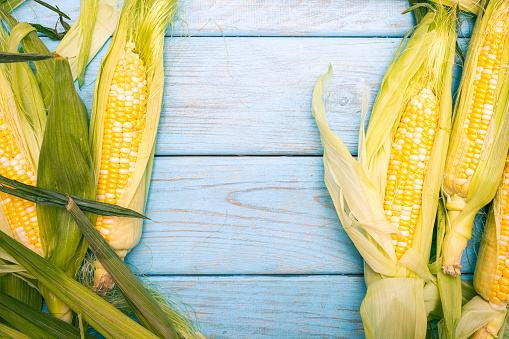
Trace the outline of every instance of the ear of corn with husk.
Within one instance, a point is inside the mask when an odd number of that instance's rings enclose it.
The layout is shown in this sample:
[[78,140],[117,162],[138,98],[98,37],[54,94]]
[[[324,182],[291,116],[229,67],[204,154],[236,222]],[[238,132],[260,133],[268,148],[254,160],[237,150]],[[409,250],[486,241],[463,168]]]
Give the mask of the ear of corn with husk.
[[499,179],[502,173],[509,144],[509,122],[508,105],[509,86],[506,69],[509,61],[509,46],[508,42],[509,20],[509,0],[493,0],[488,3],[484,12],[478,16],[473,35],[470,42],[455,109],[455,122],[448,155],[443,186],[443,192],[447,199],[446,207],[448,211],[448,225],[443,247],[443,269],[446,274],[453,275],[460,273],[461,254],[471,236],[472,224],[477,211],[492,200],[499,185]]
[[416,28],[410,39],[404,39],[385,75],[373,109],[371,120],[366,135],[361,131],[359,146],[359,162],[355,161],[339,138],[329,129],[322,96],[332,76],[332,70],[320,77],[313,92],[313,114],[320,130],[324,154],[325,181],[343,227],[363,257],[365,264],[365,278],[368,290],[361,307],[361,313],[367,338],[424,338],[426,334],[426,313],[423,288],[425,282],[433,283],[434,279],[427,267],[445,157],[451,122],[451,82],[456,38],[455,29],[455,10],[436,5],[435,11],[430,11]]
[[[156,136],[162,101],[164,79],[163,58],[164,33],[176,10],[176,2],[159,0],[138,0],[124,3],[120,20],[109,49],[102,63],[96,84],[91,119],[90,134],[97,184],[97,200],[120,205],[140,212],[144,210],[149,187]],[[122,259],[137,244],[141,236],[142,221],[124,218],[98,217],[96,227]],[[112,287],[111,282],[104,270],[97,264],[97,279],[96,288],[107,289]]]
[[118,0],[80,0],[80,16],[55,49],[55,53],[67,57],[69,61],[74,79],[77,79],[80,87],[84,84],[84,73],[87,65],[99,51],[114,31],[117,24],[120,13],[118,5]]
[[[58,57],[55,62],[55,90],[48,114],[48,119],[42,144],[39,162],[37,187],[48,189],[88,199],[93,199],[95,190],[94,173],[88,140],[88,122],[86,108],[76,92],[73,81],[69,64],[64,58]],[[81,232],[70,215],[64,209],[57,207],[37,204],[37,216],[40,226],[42,248],[47,259],[65,272],[71,277],[75,276],[87,250],[87,245]],[[59,301],[45,286],[40,286],[50,311],[54,316],[70,322],[72,315],[70,309]]]
[[[17,64],[1,64],[0,72],[0,174],[11,179],[17,180],[29,185],[35,185],[37,164],[39,157],[39,150],[46,121],[46,114],[43,101],[36,79],[27,62]],[[44,254],[40,243],[39,232],[34,203],[10,195],[5,193],[1,193],[0,229],[10,235],[40,255]],[[34,288],[34,283],[21,276],[19,270],[8,265],[2,265],[0,283],[0,289],[4,292],[21,300],[40,310],[42,300],[40,294]],[[0,44],[2,50],[16,52],[20,41],[34,28],[23,25],[16,25],[9,36],[3,28],[0,28]]]
[[504,322],[507,312],[509,289],[509,258],[506,254],[509,250],[508,246],[509,238],[509,157],[507,157],[504,172],[499,183],[499,187],[489,211],[480,247],[474,274],[474,288],[479,295],[464,307],[458,326],[457,335],[462,338],[466,338],[471,335],[475,338],[491,338],[487,335],[502,335],[505,329]]

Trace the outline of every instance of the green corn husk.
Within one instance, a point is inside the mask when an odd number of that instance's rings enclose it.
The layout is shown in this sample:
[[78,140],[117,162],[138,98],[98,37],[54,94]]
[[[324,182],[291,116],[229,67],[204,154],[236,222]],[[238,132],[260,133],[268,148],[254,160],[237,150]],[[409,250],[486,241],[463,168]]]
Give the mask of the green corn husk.
[[79,283],[72,278],[66,273],[48,261],[28,249],[2,232],[0,232],[0,248],[2,248],[12,257],[11,261],[17,262],[33,275],[39,282],[40,286],[43,286],[72,309],[76,313],[81,314],[84,320],[105,337],[109,339],[126,338],[140,338],[153,339],[160,338],[122,313],[113,306]]
[[26,1],[24,0],[8,0],[4,2],[3,2],[1,6],[1,9],[6,11],[11,12],[23,3]]
[[[75,89],[69,64],[64,58],[56,58],[55,79],[55,92],[48,116],[48,121],[44,135],[39,162],[37,187],[43,188],[74,195],[90,200],[95,198],[94,171],[88,143],[88,125],[87,112]],[[47,259],[65,272],[71,277],[75,276],[87,250],[87,245],[81,232],[70,215],[66,211],[56,207],[37,204],[37,212],[42,246]],[[46,301],[49,311],[58,318],[70,322],[72,315],[69,308],[54,297],[43,285],[41,291]],[[91,220],[95,220],[95,216],[90,216]]]
[[[325,181],[342,225],[365,261],[365,278],[368,290],[361,307],[366,338],[425,338],[427,329],[424,290],[424,283],[435,283],[435,279],[430,272],[427,265],[430,253],[432,236],[445,157],[450,131],[452,111],[451,84],[456,39],[455,26],[455,10],[436,5],[435,11],[430,11],[416,28],[408,42],[404,39],[386,73],[373,109],[371,120],[366,136],[361,128],[359,147],[359,162],[355,161],[339,138],[329,129],[322,96],[331,79],[332,69],[320,77],[313,92],[313,114],[320,130],[324,154]],[[390,233],[399,233],[395,225],[388,223],[383,208],[383,197],[392,142],[402,113],[409,100],[427,86],[431,86],[438,99],[439,105],[438,127],[426,172],[422,196],[422,205],[413,245],[398,262]]]
[[78,339],[92,339],[93,337],[87,334],[82,337],[79,329],[44,312],[36,310],[8,295],[0,293],[0,312],[2,319],[6,321],[10,326],[17,329],[32,338],[53,338],[69,339],[73,338]]
[[[71,197],[67,196],[66,206],[82,231],[90,245],[90,249],[109,271],[125,297],[126,306],[119,305],[116,299],[114,303],[118,309],[128,309],[148,328],[163,334],[168,330],[181,339],[201,339],[205,338],[196,328],[192,321],[177,309],[173,304],[166,301],[155,291],[151,291],[138,280],[93,226],[89,219],[85,216]],[[58,288],[70,280],[74,284],[74,280],[66,276],[62,278],[60,273],[55,275],[51,270],[63,272],[51,264],[40,259],[26,259],[27,255],[17,247],[12,245],[12,241],[0,236],[0,260],[8,265],[9,271],[18,274],[28,281],[32,281],[37,277],[43,284]],[[39,188],[31,188],[0,176],[0,184],[17,187],[9,191],[13,195],[49,206],[63,207],[51,200],[38,200],[42,195],[55,196],[58,200],[61,194]],[[102,215],[106,214],[118,216],[144,217],[132,211],[124,209],[118,206],[79,199],[80,205],[89,208],[94,205],[93,211]],[[73,300],[74,310],[89,306],[73,298],[76,292],[71,287],[62,291],[54,292],[57,297]],[[0,185],[0,191],[5,191],[8,187]],[[0,307],[3,302],[0,293]],[[45,271],[49,264],[50,272]],[[94,305],[96,301],[92,300],[90,305]],[[20,312],[23,316],[27,312]],[[30,319],[28,314],[25,318]],[[18,264],[17,260],[23,264]],[[26,270],[34,274],[27,273]],[[163,337],[168,337],[169,333]]]
[[29,339],[31,338],[20,332],[4,324],[0,323],[0,335],[2,338],[19,339]]
[[[461,165],[467,151],[460,142],[466,135],[464,126],[473,97],[473,85],[476,75],[477,60],[485,32],[495,24],[489,20],[498,14],[501,9],[506,10],[509,5],[508,0],[490,0],[483,13],[478,15],[474,30],[467,53],[467,57],[456,102],[454,127],[451,139],[443,186],[443,193],[447,199],[448,223],[443,248],[443,272],[450,275],[460,274],[461,255],[471,236],[472,226],[475,216],[480,209],[492,200],[498,188],[500,177],[502,173],[509,144],[509,117],[508,110],[509,84],[507,80],[506,66],[509,62],[509,35],[506,36],[505,44],[501,56],[501,63],[499,68],[498,83],[495,90],[493,114],[478,161],[478,165],[467,186],[459,191],[455,188],[455,171],[457,166]],[[454,165],[458,156],[459,165]]]
[[133,312],[142,325],[149,329],[153,332],[165,338],[184,338],[195,339],[200,338],[200,333],[196,331],[193,324],[184,316],[179,313],[176,309],[169,305],[160,303],[153,297],[145,285],[141,283],[135,275],[131,272],[127,266],[118,256],[98,231],[94,227],[77,206],[71,198],[69,202],[67,209],[74,218],[84,235],[89,244],[92,251],[101,264],[109,273],[113,280],[127,300]]
[[56,48],[55,53],[69,58],[69,61],[74,79],[77,79],[80,87],[84,84],[84,74],[86,66],[100,50],[113,33],[117,24],[120,13],[116,0],[80,0],[80,16],[76,21]]
[[[163,49],[165,30],[172,21],[178,3],[173,0],[135,0],[124,3],[119,23],[107,53],[102,62],[95,88],[90,127],[90,134],[92,149],[92,153],[96,175],[96,183],[99,182],[103,136],[108,98],[116,66],[128,45],[134,44],[134,50],[144,62],[147,71],[146,75],[148,99],[146,105],[145,124],[133,175],[118,204],[143,213],[147,198],[152,168],[156,137],[162,102],[164,82]],[[116,250],[118,255],[122,258],[139,242],[142,230],[142,221],[124,218],[117,218],[111,226],[108,243]],[[98,263],[96,269],[96,289],[101,290],[111,289],[113,285],[107,273]]]
[[[10,28],[12,30],[19,25],[25,28],[26,35],[21,38],[19,42],[25,53],[50,54],[49,50],[37,34],[35,29],[30,29],[30,25],[26,23],[18,23],[14,18],[4,11],[0,10],[0,16]],[[37,72],[36,72],[35,76],[39,85],[45,108],[48,109],[52,100],[54,89],[54,78],[55,62],[53,58],[43,61],[33,62]]]

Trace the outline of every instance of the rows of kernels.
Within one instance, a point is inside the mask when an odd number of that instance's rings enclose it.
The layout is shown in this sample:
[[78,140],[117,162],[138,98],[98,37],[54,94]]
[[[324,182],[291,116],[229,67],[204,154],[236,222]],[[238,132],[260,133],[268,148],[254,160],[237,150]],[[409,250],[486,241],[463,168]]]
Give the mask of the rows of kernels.
[[393,234],[392,236],[397,258],[401,258],[407,249],[412,248],[415,230],[421,207],[423,183],[425,171],[430,157],[438,122],[438,107],[437,98],[430,89],[425,88],[409,102],[403,114],[396,132],[391,151],[384,202],[384,209],[388,221],[397,226],[402,235]]
[[497,304],[504,300],[508,301],[509,291],[509,210],[509,157],[506,161],[506,165],[501,190],[500,213],[501,218],[500,223],[501,227],[499,240],[498,244],[499,248],[498,253],[498,263],[496,276],[493,282],[491,291],[490,300],[492,303]]
[[[33,250],[38,250],[41,248],[35,203],[1,192],[0,195],[0,204],[15,238],[29,248]],[[25,184],[35,186],[36,180],[36,176],[25,156],[21,151],[17,144],[9,125],[0,116],[0,174],[5,177],[21,182]]]
[[[117,204],[133,176],[138,154],[138,149],[142,137],[145,121],[147,94],[147,82],[145,77],[146,69],[138,54],[133,52],[134,44],[128,42],[125,52],[117,63],[109,93],[103,135],[100,172],[97,194],[97,200],[108,203]],[[114,218],[98,216],[96,223],[96,227],[107,240]]]
[[453,189],[458,193],[466,193],[470,182],[477,168],[481,152],[488,129],[490,123],[492,119],[495,102],[495,94],[499,80],[500,61],[509,24],[507,20],[507,11],[501,11],[497,17],[493,20],[494,24],[487,32],[483,42],[476,66],[476,76],[473,85],[473,98],[468,113],[468,117],[465,122],[463,128],[463,133],[461,142],[465,147],[464,155],[456,158],[453,163],[454,172],[453,183]]

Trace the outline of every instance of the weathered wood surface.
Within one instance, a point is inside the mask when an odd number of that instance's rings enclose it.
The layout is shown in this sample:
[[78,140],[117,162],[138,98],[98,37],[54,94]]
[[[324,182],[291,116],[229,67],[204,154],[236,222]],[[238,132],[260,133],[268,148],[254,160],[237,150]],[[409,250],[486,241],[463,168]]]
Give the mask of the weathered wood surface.
[[364,284],[363,277],[358,277],[321,275],[317,276],[215,276],[193,277],[151,277],[150,281],[165,289],[169,297],[176,297],[192,307],[196,314],[206,335],[214,334],[216,338],[363,338],[362,322],[358,311],[366,290]]
[[[144,275],[187,274],[362,274],[362,264],[359,256],[340,224],[330,198],[323,182],[323,167],[321,157],[156,157],[148,205],[148,216],[153,220],[145,225],[143,237],[139,246],[127,257]],[[463,272],[472,272],[476,257],[473,246],[469,246],[463,257]],[[475,234],[471,243],[479,242],[479,235]]]
[[[346,36],[387,37],[403,37],[414,24],[411,14],[400,15],[408,6],[408,0],[311,0],[307,1],[295,0],[273,0],[269,1],[249,0],[183,0],[173,30],[169,30],[167,34],[197,36],[325,36],[329,37]],[[16,10],[16,17],[53,28],[58,18],[54,13],[38,4],[29,1]],[[74,21],[79,16],[79,0],[47,0],[49,4],[56,5]],[[465,19],[462,28],[463,34],[468,35],[472,27],[472,20]]]

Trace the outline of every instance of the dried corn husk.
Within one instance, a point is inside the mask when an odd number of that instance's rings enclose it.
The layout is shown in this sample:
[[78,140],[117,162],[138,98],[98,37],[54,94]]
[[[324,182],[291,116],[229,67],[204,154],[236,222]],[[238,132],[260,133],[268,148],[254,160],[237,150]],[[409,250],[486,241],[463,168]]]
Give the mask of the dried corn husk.
[[[369,127],[366,135],[361,131],[359,146],[359,162],[355,161],[339,138],[329,129],[322,96],[332,77],[332,68],[319,78],[313,93],[313,114],[320,130],[324,154],[325,181],[343,227],[365,260],[365,278],[368,290],[361,307],[361,313],[367,338],[424,338],[426,334],[426,313],[423,290],[425,282],[431,283],[435,281],[427,266],[436,211],[451,122],[451,82],[456,38],[455,29],[455,10],[437,6],[435,12],[428,13],[413,33],[404,50],[405,38],[384,77],[373,111]],[[426,170],[422,199],[422,208],[417,227],[413,248],[407,250],[401,259],[397,262],[391,233],[399,233],[396,226],[387,222],[383,208],[383,197],[392,141],[406,103],[426,86],[431,86],[438,98],[439,106],[438,128],[429,163]]]

